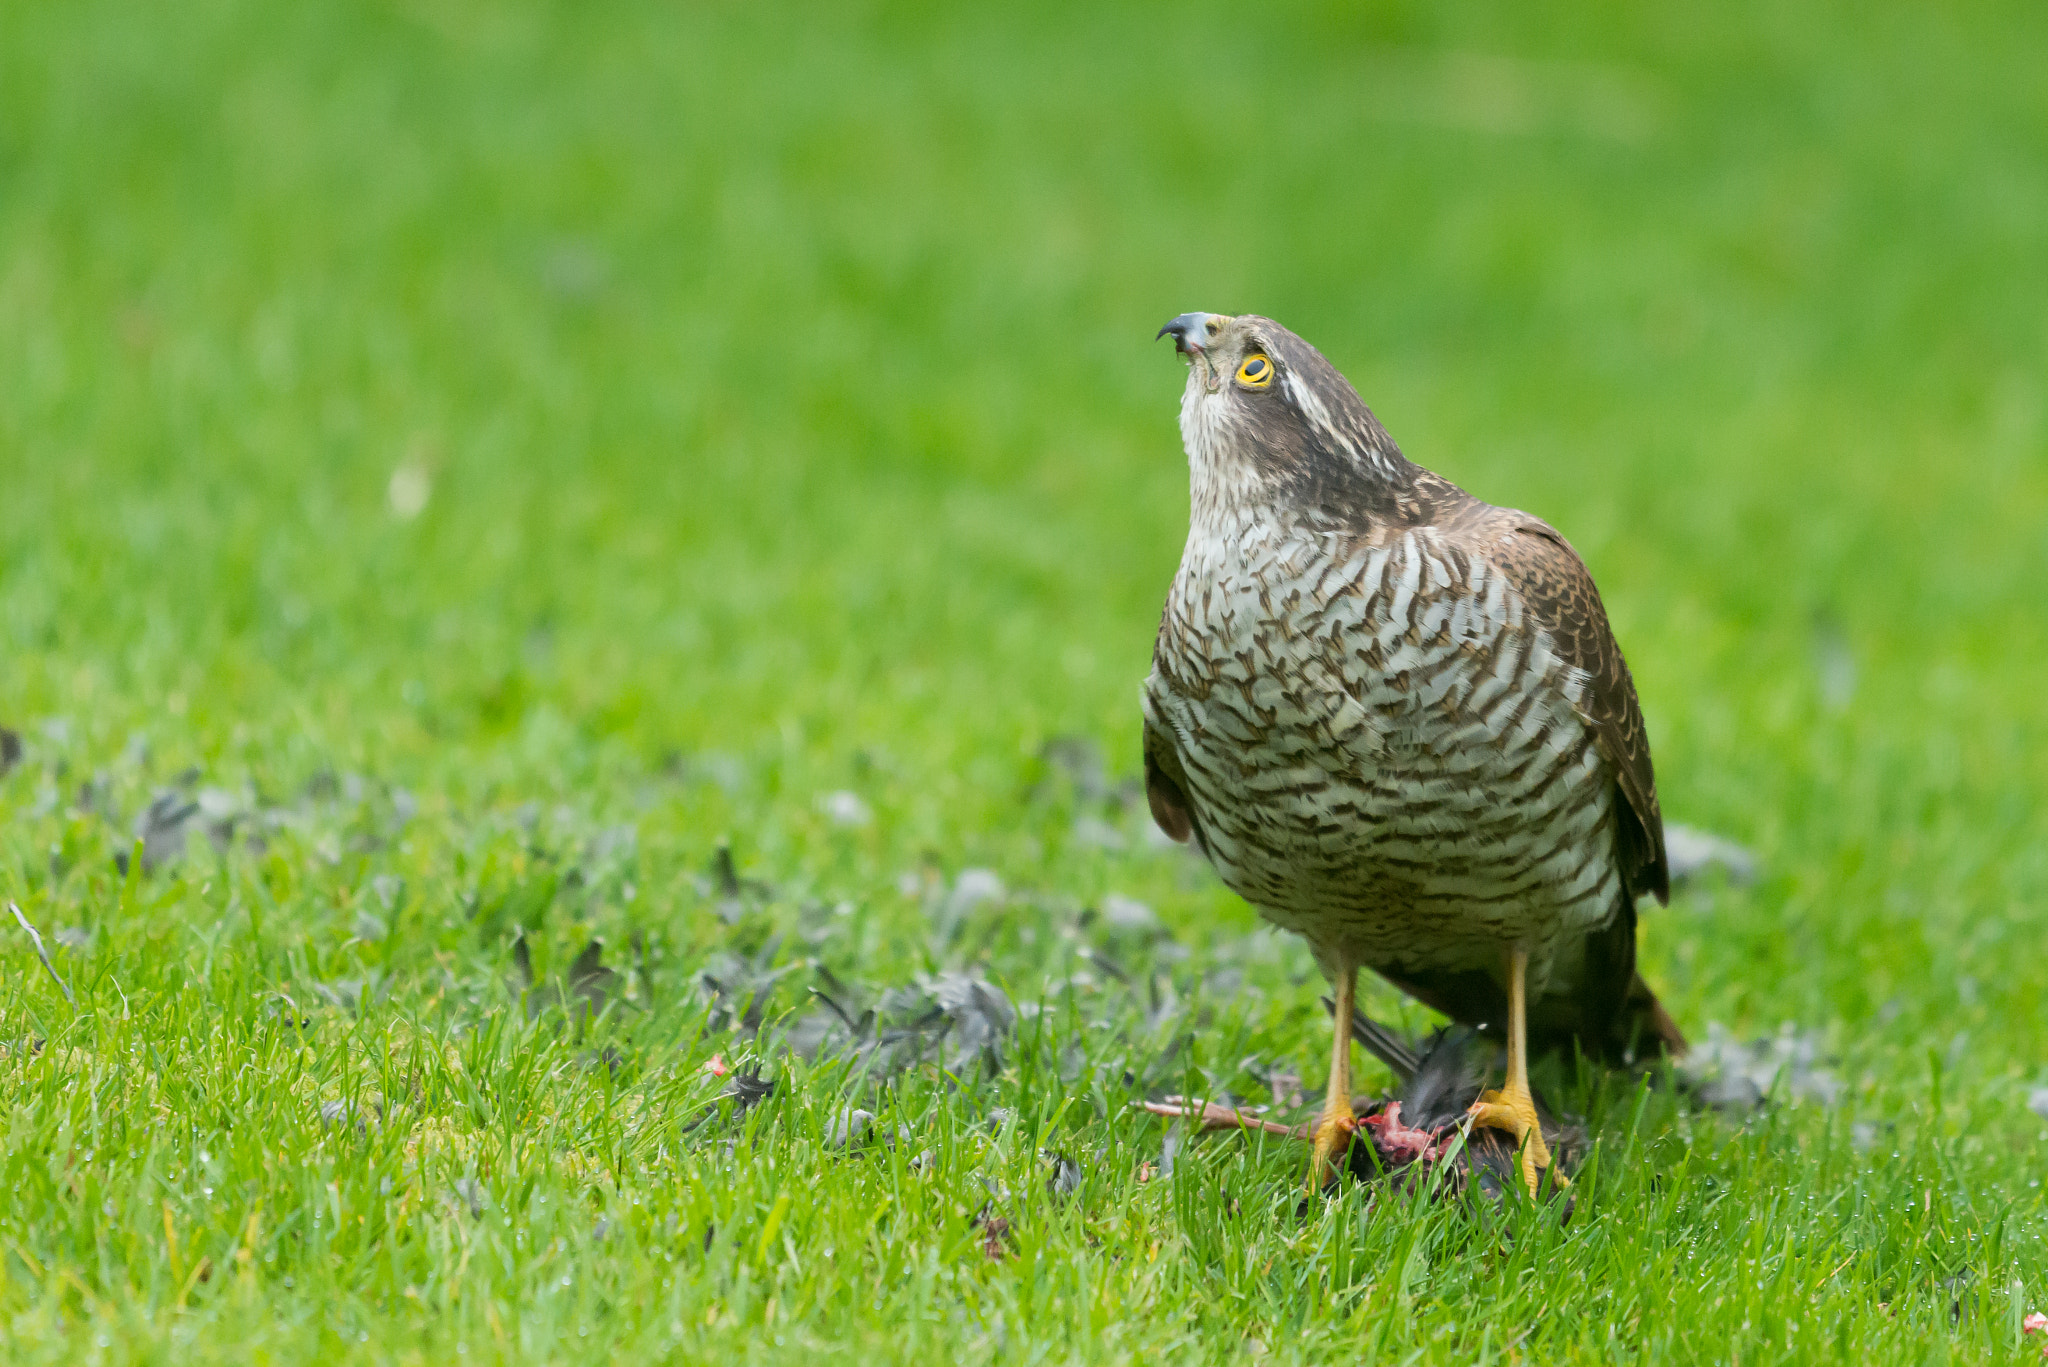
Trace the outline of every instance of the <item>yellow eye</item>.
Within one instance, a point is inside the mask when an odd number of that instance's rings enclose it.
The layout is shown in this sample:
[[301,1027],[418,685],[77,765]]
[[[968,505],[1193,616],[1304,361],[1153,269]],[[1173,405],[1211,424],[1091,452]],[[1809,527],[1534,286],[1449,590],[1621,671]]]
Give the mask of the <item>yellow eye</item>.
[[1252,353],[1244,358],[1236,374],[1238,382],[1250,388],[1263,388],[1269,386],[1275,374],[1273,365],[1264,354]]

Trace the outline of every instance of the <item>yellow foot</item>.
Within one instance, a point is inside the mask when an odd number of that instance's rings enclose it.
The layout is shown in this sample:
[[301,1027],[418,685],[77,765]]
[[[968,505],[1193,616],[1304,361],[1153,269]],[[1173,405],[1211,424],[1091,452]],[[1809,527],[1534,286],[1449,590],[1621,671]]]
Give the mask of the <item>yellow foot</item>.
[[[1537,1194],[1540,1171],[1551,1167],[1551,1159],[1532,1097],[1526,1088],[1484,1091],[1468,1112],[1475,1125],[1499,1129],[1513,1135],[1520,1149],[1520,1166],[1526,1187],[1532,1197]],[[1552,1169],[1552,1180],[1560,1188],[1570,1185],[1563,1172]]]
[[1335,1176],[1334,1158],[1346,1150],[1356,1124],[1350,1114],[1340,1114],[1324,1114],[1315,1131],[1313,1155],[1305,1190],[1312,1196],[1318,1194]]

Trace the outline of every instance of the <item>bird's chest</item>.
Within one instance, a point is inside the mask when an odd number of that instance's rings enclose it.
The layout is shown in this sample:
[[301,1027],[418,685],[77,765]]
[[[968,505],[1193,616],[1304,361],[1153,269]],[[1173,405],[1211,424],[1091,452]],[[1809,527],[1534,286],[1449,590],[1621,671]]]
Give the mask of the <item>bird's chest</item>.
[[1227,882],[1283,923],[1305,929],[1334,915],[1389,925],[1464,888],[1481,898],[1517,882],[1602,818],[1598,762],[1574,705],[1582,680],[1557,657],[1511,585],[1489,567],[1423,530],[1368,548],[1331,547],[1250,530],[1191,544],[1167,606],[1146,705],[1158,723],[1172,730],[1214,861]]
[[1384,797],[1398,802],[1409,779],[1425,779],[1429,761],[1495,748],[1494,726],[1512,719],[1490,706],[1496,695],[1521,694],[1547,663],[1529,658],[1529,624],[1506,584],[1467,556],[1413,532],[1382,546],[1345,552],[1309,540],[1266,536],[1254,531],[1193,545],[1168,601],[1150,697],[1188,749],[1213,760],[1219,774],[1235,770],[1247,796],[1290,771],[1353,787],[1391,784]]

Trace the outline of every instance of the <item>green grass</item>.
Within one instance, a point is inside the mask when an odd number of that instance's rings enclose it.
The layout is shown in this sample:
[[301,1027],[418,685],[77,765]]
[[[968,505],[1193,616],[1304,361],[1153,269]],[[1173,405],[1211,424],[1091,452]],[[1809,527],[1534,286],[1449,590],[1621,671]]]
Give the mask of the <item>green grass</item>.
[[[28,746],[0,787],[0,891],[44,931],[75,1009],[0,916],[0,1355],[11,1362],[618,1361],[2022,1361],[2018,1317],[2048,1297],[2043,1121],[2025,1103],[2048,1076],[2039,976],[2048,918],[2048,330],[2048,15],[2038,6],[1519,6],[773,7],[628,4],[25,4],[0,6],[0,717]],[[1567,1088],[1600,1141],[1568,1228],[1528,1209],[1343,1198],[1296,1218],[1300,1152],[1230,1137],[1189,1141],[1160,1178],[1161,1124],[1129,1109],[1149,1088],[1259,1090],[1241,1060],[1288,1064],[1318,1085],[1326,1039],[1309,961],[1200,870],[1039,760],[1053,736],[1091,737],[1119,779],[1136,769],[1137,685],[1186,523],[1176,364],[1153,329],[1195,308],[1271,313],[1325,349],[1417,460],[1561,526],[1595,568],[1645,700],[1667,815],[1748,842],[1765,876],[1689,889],[1642,920],[1645,969],[1687,1027],[1817,1032],[1847,1088],[1840,1104],[1721,1116],[1616,1082]],[[965,965],[1031,1004],[996,1079],[925,1066],[884,1087],[784,1056],[778,1033],[808,1010],[813,961],[873,992]],[[263,816],[223,853],[195,833],[184,858],[117,871],[152,794],[201,788]],[[599,1020],[520,1006],[512,947],[520,929],[544,980],[601,936],[623,1000]],[[1112,892],[1154,905],[1173,945],[1114,951],[1173,1000],[1121,989],[1079,951],[1105,944],[1081,913]],[[727,953],[781,968],[758,1041],[723,1032],[697,978]],[[775,1098],[693,1129],[713,1053],[769,1066]],[[993,868],[1012,896],[935,935],[928,890]],[[849,1158],[825,1141],[854,1099],[897,1139]],[[710,870],[721,839],[757,888],[727,908]],[[1081,1164],[1080,1189],[1052,1197],[1041,1148]],[[836,826],[819,797],[857,791],[874,821]],[[1121,851],[1076,838],[1077,816],[1125,824]],[[1005,1257],[987,1256],[984,1211],[1010,1222]]]

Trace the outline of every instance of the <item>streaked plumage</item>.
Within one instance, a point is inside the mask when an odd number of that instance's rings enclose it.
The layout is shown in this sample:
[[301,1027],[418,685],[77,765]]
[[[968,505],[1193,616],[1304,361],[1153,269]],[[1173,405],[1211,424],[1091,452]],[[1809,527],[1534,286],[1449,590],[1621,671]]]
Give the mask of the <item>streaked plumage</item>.
[[[1528,951],[1529,1039],[1537,1048],[1576,1042],[1591,1055],[1618,1060],[1635,1047],[1683,1048],[1683,1040],[1634,971],[1634,897],[1668,894],[1661,822],[1646,736],[1631,679],[1588,571],[1563,537],[1537,517],[1484,503],[1405,458],[1356,393],[1314,348],[1269,319],[1192,314],[1176,321],[1191,367],[1180,418],[1191,470],[1191,528],[1167,602],[1144,695],[1146,780],[1155,818],[1170,836],[1197,841],[1227,884],[1276,924],[1305,935],[1325,965],[1362,964],[1461,1022],[1498,1027],[1506,1024],[1505,950]],[[1266,382],[1245,383],[1241,360]]]

